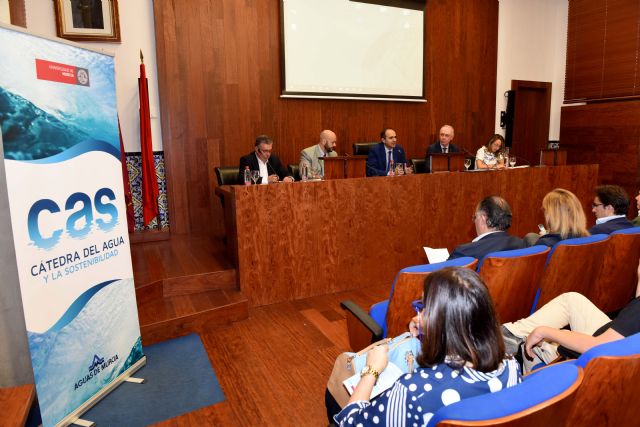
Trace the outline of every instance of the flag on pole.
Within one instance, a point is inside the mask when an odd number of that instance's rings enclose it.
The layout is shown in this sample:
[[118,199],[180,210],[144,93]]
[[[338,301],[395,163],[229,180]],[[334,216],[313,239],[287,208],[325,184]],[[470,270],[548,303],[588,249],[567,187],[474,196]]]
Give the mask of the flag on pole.
[[141,150],[142,174],[143,223],[145,227],[159,214],[158,203],[159,192],[155,170],[152,146],[148,90],[145,67],[141,50],[140,52],[140,77],[138,82],[140,103],[140,134]]
[[126,212],[128,229],[129,233],[134,232],[135,224],[135,220],[134,216],[132,196],[131,192],[130,181],[127,168],[125,151],[124,148],[122,134],[120,126],[119,117],[118,118],[118,127],[120,143],[122,170],[123,183],[126,208]]

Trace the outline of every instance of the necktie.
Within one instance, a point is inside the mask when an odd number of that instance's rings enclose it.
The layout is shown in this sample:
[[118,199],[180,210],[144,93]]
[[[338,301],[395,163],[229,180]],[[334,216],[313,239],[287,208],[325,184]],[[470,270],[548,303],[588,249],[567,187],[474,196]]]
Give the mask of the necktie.
[[448,152],[448,148],[444,148],[444,153],[447,154]]
[[392,156],[392,152],[391,150],[387,150],[387,168],[386,166],[387,173],[390,169],[390,167]]

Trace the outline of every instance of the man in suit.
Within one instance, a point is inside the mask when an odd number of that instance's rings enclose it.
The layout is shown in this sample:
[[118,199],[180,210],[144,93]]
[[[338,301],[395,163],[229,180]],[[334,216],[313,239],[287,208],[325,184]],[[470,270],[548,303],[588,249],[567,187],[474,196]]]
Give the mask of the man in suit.
[[279,159],[276,155],[272,154],[273,142],[267,135],[259,135],[256,139],[254,152],[240,158],[239,173],[239,177],[238,182],[242,182],[244,171],[248,165],[251,171],[256,170],[260,171],[260,183],[264,184],[277,182],[281,180],[287,182],[294,182],[293,178],[284,167]]
[[[392,129],[386,128],[380,134],[381,142],[370,149],[367,160],[366,167],[366,176],[386,176],[389,172],[389,166],[392,159],[395,164],[406,163],[406,158],[403,148],[397,142],[396,132]],[[409,167],[406,172],[411,172]]]
[[439,141],[428,146],[426,154],[426,160],[428,163],[428,158],[430,154],[447,153],[455,153],[460,152],[460,148],[450,142],[454,139],[454,130],[452,126],[448,125],[445,125],[441,127],[439,134]]
[[588,231],[592,234],[609,234],[614,231],[634,227],[633,223],[627,219],[626,215],[629,207],[629,199],[625,190],[619,186],[613,185],[604,185],[596,188],[594,200],[592,204],[592,211],[596,217],[596,224]]
[[449,259],[458,258],[468,256],[480,259],[491,252],[524,248],[524,243],[522,239],[510,235],[505,231],[511,226],[512,218],[512,214],[509,206],[506,200],[498,196],[488,196],[479,203],[473,216],[473,219],[476,230],[477,236],[472,242],[458,246],[454,250]]
[[300,152],[299,167],[300,172],[302,175],[303,166],[307,167],[309,171],[314,170],[319,171],[320,175],[324,177],[324,161],[319,158],[325,157],[336,157],[337,153],[334,149],[336,145],[336,134],[330,130],[324,130],[320,133],[319,142],[315,145],[304,149]]

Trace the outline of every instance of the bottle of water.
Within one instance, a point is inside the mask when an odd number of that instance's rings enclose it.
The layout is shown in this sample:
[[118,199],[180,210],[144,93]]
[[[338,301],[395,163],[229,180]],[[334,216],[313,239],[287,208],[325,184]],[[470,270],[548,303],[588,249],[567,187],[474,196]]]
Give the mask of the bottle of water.
[[308,181],[308,167],[306,163],[303,163],[300,172],[301,180],[304,182]]
[[245,168],[243,177],[244,181],[244,185],[249,186],[247,185],[251,185],[251,174],[249,166],[246,166]]
[[394,176],[395,172],[395,163],[393,159],[391,158],[389,162],[389,169],[388,176]]

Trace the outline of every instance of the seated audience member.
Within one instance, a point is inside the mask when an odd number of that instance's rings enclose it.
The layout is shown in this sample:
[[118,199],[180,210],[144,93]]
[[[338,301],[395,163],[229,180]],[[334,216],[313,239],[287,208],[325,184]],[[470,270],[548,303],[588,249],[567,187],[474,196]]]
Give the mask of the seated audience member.
[[524,239],[526,246],[541,245],[552,246],[562,240],[573,238],[589,236],[589,232],[586,229],[586,217],[581,204],[575,195],[571,192],[565,189],[557,188],[546,194],[542,202],[547,232],[541,236],[535,233],[527,234]]
[[[406,158],[403,148],[397,142],[396,132],[392,129],[386,128],[380,134],[381,142],[370,149],[367,160],[366,167],[366,176],[386,176],[389,172],[389,166],[392,159],[395,164],[406,164]],[[407,172],[411,174],[411,169],[407,167]]]
[[290,175],[277,156],[272,154],[273,142],[267,135],[260,135],[256,138],[255,145],[255,151],[241,158],[239,168],[239,177],[238,182],[242,182],[245,169],[247,165],[251,171],[258,170],[261,178],[260,183],[264,184],[269,183],[277,182],[281,180],[287,182],[292,182],[295,180]]
[[636,202],[636,208],[638,212],[638,216],[631,222],[635,225],[633,226],[640,226],[640,190],[635,198]]
[[515,249],[520,249],[524,247],[524,243],[522,239],[510,235],[505,231],[511,226],[512,218],[510,207],[505,199],[497,196],[489,196],[482,200],[477,207],[473,219],[477,236],[472,242],[458,246],[454,250],[449,259],[458,258],[468,256],[480,259],[491,252]]
[[504,154],[505,142],[503,137],[499,134],[495,134],[488,140],[487,144],[479,149],[476,154],[476,169],[500,169],[505,167],[505,159]]
[[595,197],[592,206],[592,211],[596,217],[596,224],[589,230],[591,234],[609,234],[614,231],[633,227],[633,223],[627,219],[626,215],[629,207],[629,199],[625,190],[619,186],[613,185],[604,185],[595,188]]
[[338,154],[334,149],[336,145],[336,134],[330,130],[323,130],[320,134],[319,141],[318,143],[310,147],[304,149],[300,152],[299,169],[301,174],[304,166],[306,166],[309,170],[309,172],[316,171],[322,176],[324,176],[324,161],[319,158],[325,157],[336,157]]
[[[370,399],[370,395],[379,374],[387,365],[388,345],[381,345],[368,352],[366,365],[361,374],[361,378],[347,405],[333,419],[341,426],[372,426],[381,425],[394,426],[425,425],[438,408],[460,400],[514,386],[522,380],[516,360],[505,356],[504,345],[492,300],[482,279],[470,269],[452,267],[440,270],[430,274],[425,280],[423,298],[424,307],[420,324],[422,333],[421,350],[416,359],[419,365],[414,373],[401,376],[392,387],[378,396]],[[417,335],[414,324],[411,331]]]
[[[512,354],[516,353],[520,344],[525,341],[525,351],[530,357],[534,357],[533,347],[545,342],[545,351],[556,351],[558,344],[577,353],[583,353],[597,345],[618,340],[640,332],[640,263],[638,273],[638,282],[635,298],[625,306],[613,320],[600,310],[584,296],[575,292],[564,293],[555,298],[528,317],[511,323],[505,323],[502,328],[505,339],[507,353]],[[561,329],[568,325],[570,329]]]
[[454,130],[452,126],[448,125],[441,126],[439,133],[439,141],[428,146],[426,154],[426,160],[427,162],[430,154],[447,153],[453,153],[460,152],[460,149],[455,145],[450,142],[454,139]]

